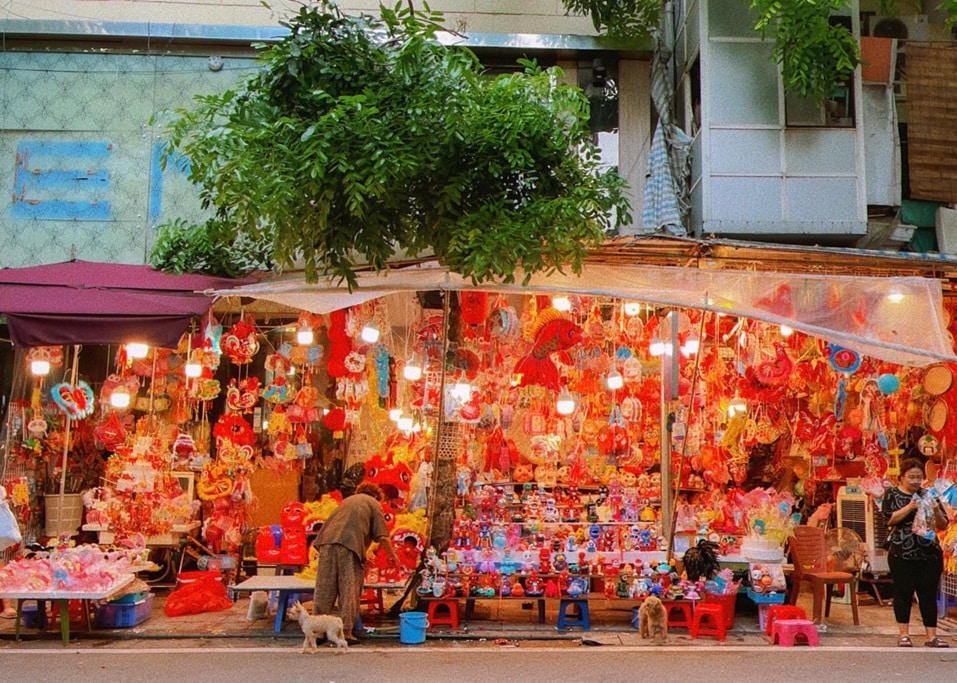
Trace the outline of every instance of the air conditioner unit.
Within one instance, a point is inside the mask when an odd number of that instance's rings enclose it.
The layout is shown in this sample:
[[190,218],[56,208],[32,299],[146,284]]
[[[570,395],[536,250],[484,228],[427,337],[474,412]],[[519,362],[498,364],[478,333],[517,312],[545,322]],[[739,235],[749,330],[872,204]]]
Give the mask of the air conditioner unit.
[[[924,14],[914,14],[908,15],[902,14],[898,16],[888,17],[878,16],[872,17],[870,21],[870,26],[871,34],[874,35],[875,29],[882,21],[892,22],[899,22],[906,28],[907,36],[894,35],[894,37],[911,41],[926,42],[931,40],[930,31],[930,23],[928,15]],[[887,35],[887,31],[881,31],[881,35]]]
[[878,501],[867,495],[858,486],[844,486],[839,489],[837,500],[837,525],[855,531],[865,543],[868,549],[870,570],[877,574],[889,572],[887,553],[883,546],[888,532]]

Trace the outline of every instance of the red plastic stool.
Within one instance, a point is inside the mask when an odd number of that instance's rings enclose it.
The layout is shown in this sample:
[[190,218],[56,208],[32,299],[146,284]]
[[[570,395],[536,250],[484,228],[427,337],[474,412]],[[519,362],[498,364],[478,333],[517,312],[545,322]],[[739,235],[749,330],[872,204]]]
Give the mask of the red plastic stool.
[[772,627],[771,640],[772,644],[776,644],[786,647],[793,647],[798,636],[802,636],[806,641],[809,646],[817,646],[819,643],[817,631],[813,622],[806,619],[777,619]]
[[668,624],[668,628],[678,627],[690,629],[693,621],[693,610],[691,601],[681,600],[663,601],[663,605],[666,609]]
[[807,619],[805,611],[801,607],[781,604],[783,605],[773,605],[769,606],[766,618],[767,622],[765,632],[769,637],[772,633],[772,627],[776,620],[783,619],[799,619],[803,620]]
[[[459,612],[457,599],[438,599],[429,601],[428,610],[428,616],[429,628],[439,625],[448,625],[454,630],[459,629]],[[440,607],[444,608],[442,613],[438,612]]]
[[369,588],[364,590],[360,598],[360,606],[366,606],[370,608],[372,612],[380,614],[385,613],[383,593],[383,590],[379,588]]
[[693,620],[690,631],[691,638],[695,639],[700,635],[711,635],[716,636],[719,641],[724,641],[726,637],[726,625],[723,605],[712,603],[701,603],[695,607]]

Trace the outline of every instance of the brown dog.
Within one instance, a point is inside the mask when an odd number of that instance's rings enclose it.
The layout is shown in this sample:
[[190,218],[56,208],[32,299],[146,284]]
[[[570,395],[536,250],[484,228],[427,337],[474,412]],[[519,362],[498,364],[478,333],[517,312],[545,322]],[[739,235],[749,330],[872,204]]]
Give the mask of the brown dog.
[[639,633],[642,639],[652,638],[659,642],[664,642],[667,638],[667,613],[661,600],[655,596],[649,596],[644,599],[639,609]]

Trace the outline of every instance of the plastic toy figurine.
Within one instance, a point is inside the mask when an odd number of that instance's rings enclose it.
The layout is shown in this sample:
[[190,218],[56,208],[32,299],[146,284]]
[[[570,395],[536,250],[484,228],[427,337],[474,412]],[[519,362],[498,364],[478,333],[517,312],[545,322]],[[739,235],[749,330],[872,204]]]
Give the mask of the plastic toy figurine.
[[525,594],[529,596],[539,596],[543,594],[544,590],[542,583],[536,570],[533,569],[526,580],[525,589]]
[[543,574],[548,574],[552,572],[551,557],[551,553],[549,549],[542,548],[539,552],[539,564],[538,571]]

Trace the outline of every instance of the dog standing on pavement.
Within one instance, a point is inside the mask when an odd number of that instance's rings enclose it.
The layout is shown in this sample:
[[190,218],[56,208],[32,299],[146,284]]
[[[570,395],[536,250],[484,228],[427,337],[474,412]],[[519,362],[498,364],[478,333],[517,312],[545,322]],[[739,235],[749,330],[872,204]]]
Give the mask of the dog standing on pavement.
[[317,651],[317,636],[324,636],[327,640],[335,645],[337,654],[344,650],[348,649],[348,644],[345,638],[343,621],[340,617],[332,615],[313,615],[297,601],[290,609],[291,614],[295,615],[305,636],[302,649],[303,653]]
[[659,642],[664,642],[667,638],[667,613],[661,600],[655,596],[649,596],[644,599],[639,609],[639,634],[642,639],[652,638]]

